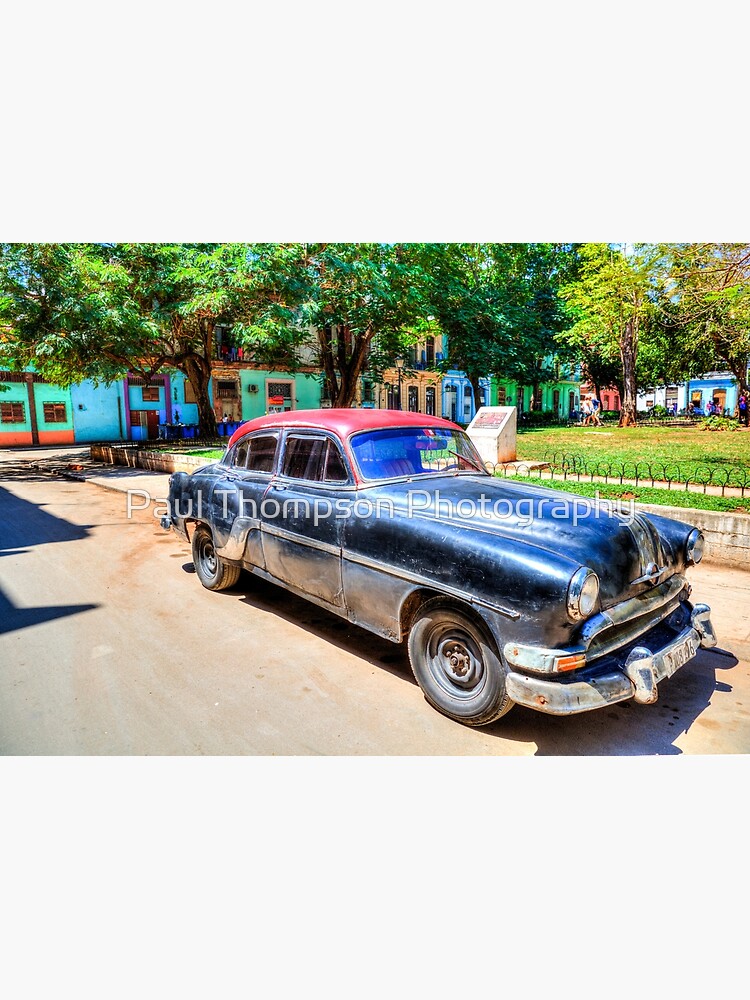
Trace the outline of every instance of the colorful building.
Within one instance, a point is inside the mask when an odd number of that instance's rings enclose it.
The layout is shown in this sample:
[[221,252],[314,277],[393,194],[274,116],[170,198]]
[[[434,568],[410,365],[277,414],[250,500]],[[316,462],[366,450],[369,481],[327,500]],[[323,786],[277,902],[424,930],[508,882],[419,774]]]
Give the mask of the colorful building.
[[45,383],[39,375],[31,372],[14,373],[3,371],[0,376],[5,391],[0,393],[0,445],[7,446],[72,444],[75,440],[73,420],[73,405],[70,391]]
[[736,379],[730,372],[715,371],[706,373],[689,381],[681,384],[657,387],[641,390],[637,397],[637,410],[646,411],[657,405],[664,406],[669,410],[673,410],[675,406],[678,413],[687,409],[692,405],[693,412],[705,415],[707,405],[712,402],[728,415],[734,414],[737,404],[739,389]]
[[[473,387],[465,372],[452,368],[443,374],[429,369],[425,361],[414,363],[413,358],[405,361],[403,367],[387,370],[377,393],[377,405],[382,408],[407,410],[442,416],[460,424],[470,424],[479,407],[487,405],[516,405],[520,413],[531,411],[532,386],[519,386],[516,382],[494,376],[479,379],[479,399],[476,399]],[[559,378],[555,381],[541,384],[538,389],[536,409],[546,413],[553,413],[560,419],[567,419],[570,411],[578,408],[580,400],[580,384],[576,371],[561,369]],[[441,361],[444,356],[436,351],[433,363]],[[418,353],[424,358],[426,352],[418,346]]]

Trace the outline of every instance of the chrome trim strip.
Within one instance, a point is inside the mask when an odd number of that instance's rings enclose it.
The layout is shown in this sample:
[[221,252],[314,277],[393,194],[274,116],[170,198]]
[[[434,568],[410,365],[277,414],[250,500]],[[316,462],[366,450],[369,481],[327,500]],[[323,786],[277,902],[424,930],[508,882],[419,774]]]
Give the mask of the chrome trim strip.
[[429,587],[461,600],[466,603],[473,604],[503,615],[513,620],[517,620],[521,617],[519,613],[484,600],[438,581],[433,581],[419,575],[410,573],[405,570],[395,568],[372,558],[344,551],[343,556],[344,560],[359,564],[416,585]]
[[322,551],[332,555],[341,556],[341,547],[312,538],[286,529],[280,528],[267,522],[262,522],[261,529],[263,534],[268,534],[285,540],[292,541],[300,545]]

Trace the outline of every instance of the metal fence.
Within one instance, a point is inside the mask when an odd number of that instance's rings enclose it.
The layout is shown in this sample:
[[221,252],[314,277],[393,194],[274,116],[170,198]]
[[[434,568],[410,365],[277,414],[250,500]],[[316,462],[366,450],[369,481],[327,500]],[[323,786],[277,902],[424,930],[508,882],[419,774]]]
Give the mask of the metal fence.
[[708,463],[686,467],[676,463],[656,461],[626,461],[590,459],[580,454],[560,452],[546,452],[542,464],[517,462],[495,465],[495,474],[505,476],[517,475],[540,478],[624,484],[645,485],[660,488],[689,490],[693,487],[703,487],[702,493],[707,493],[709,487],[719,488],[723,497],[728,489],[739,490],[742,498],[750,487],[750,468],[743,466],[731,466]]

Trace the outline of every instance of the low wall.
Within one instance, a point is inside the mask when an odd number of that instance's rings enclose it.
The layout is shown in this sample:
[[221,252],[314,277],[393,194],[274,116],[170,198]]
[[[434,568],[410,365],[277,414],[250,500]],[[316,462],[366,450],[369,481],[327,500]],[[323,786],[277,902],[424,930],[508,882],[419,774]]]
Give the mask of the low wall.
[[119,465],[159,472],[185,472],[190,473],[203,466],[209,464],[210,459],[198,456],[182,455],[174,452],[152,451],[114,445],[100,445],[91,445],[91,460],[113,465]]
[[638,502],[635,507],[640,511],[662,515],[697,527],[703,532],[706,544],[705,548],[704,561],[744,569],[750,569],[750,515],[738,513],[731,513],[648,504]]

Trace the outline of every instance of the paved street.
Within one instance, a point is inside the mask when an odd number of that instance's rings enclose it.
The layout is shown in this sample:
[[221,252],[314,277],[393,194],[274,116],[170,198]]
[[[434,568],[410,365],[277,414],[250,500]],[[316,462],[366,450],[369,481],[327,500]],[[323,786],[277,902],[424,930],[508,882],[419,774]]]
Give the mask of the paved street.
[[[519,707],[488,729],[470,730],[442,717],[428,706],[412,677],[404,650],[246,574],[233,591],[213,595],[201,587],[193,571],[188,545],[162,529],[149,510],[127,518],[125,494],[86,482],[72,482],[29,469],[23,454],[0,451],[0,751],[4,754],[365,754],[622,755],[747,753],[750,748],[750,573],[701,567],[691,573],[696,598],[712,604],[720,649],[705,652],[660,687],[660,701],[651,708],[630,703],[568,719],[555,719]],[[148,475],[129,469],[135,487],[149,483]]]

